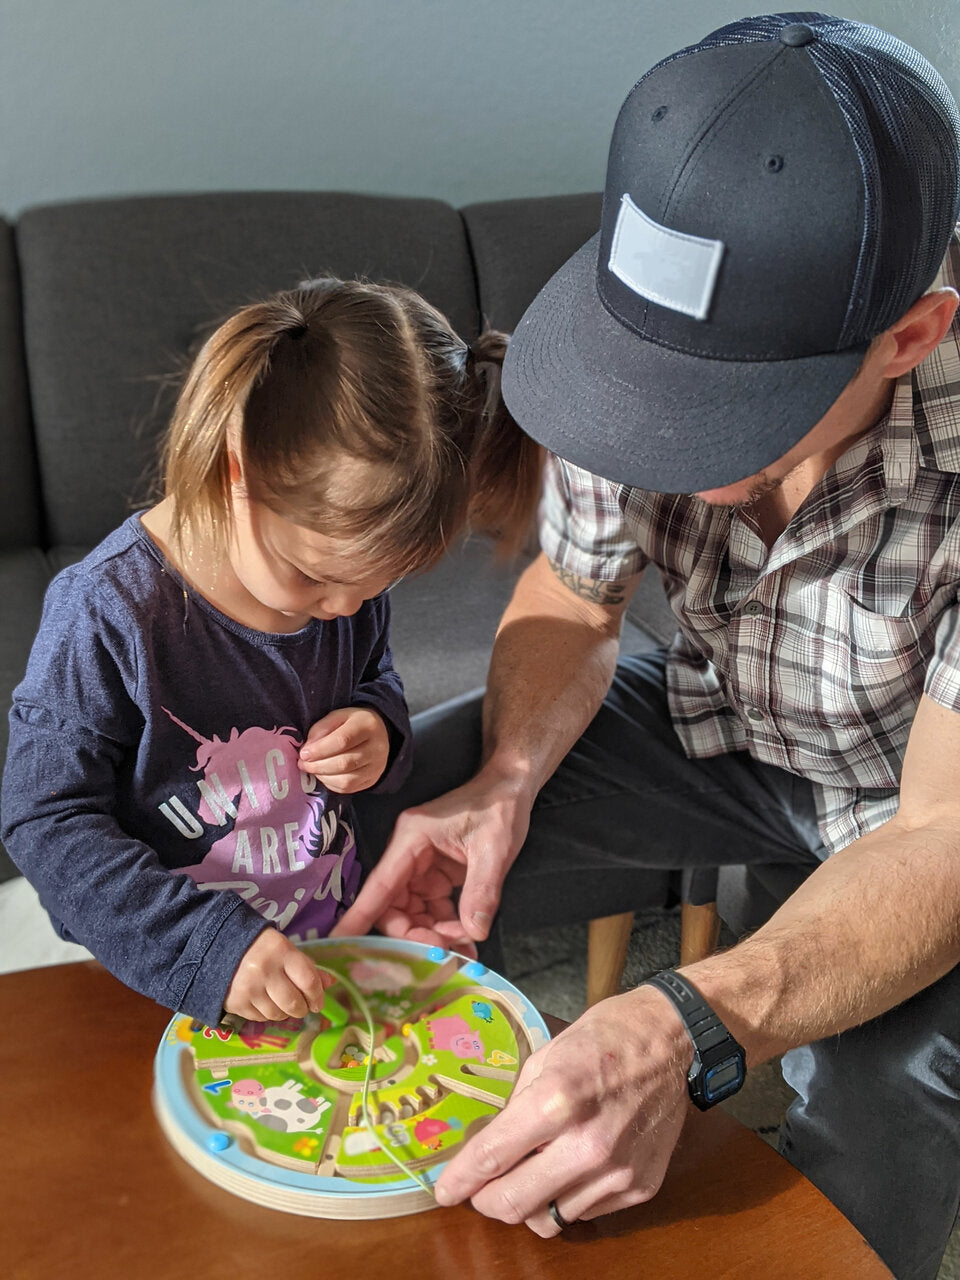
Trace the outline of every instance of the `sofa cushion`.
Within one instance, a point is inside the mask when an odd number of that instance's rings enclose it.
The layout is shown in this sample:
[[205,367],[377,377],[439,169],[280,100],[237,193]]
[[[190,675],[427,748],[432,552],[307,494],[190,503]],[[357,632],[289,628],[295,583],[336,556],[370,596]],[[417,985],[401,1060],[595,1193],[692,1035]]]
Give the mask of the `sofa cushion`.
[[[50,576],[47,560],[38,547],[24,550],[0,552],[0,593],[2,624],[0,628],[0,696],[2,703],[0,714],[0,769],[5,758],[9,730],[7,715],[12,689],[21,679],[40,617],[44,592]],[[0,844],[0,882],[17,873]]]
[[483,540],[471,539],[453,550],[432,572],[405,580],[392,590],[391,641],[395,664],[403,680],[411,714],[485,684],[489,657],[499,619],[510,597],[518,571],[529,559],[500,566],[492,560],[489,547]]
[[0,464],[0,548],[26,547],[39,542],[41,529],[41,512],[34,446],[31,431],[22,334],[19,274],[15,257],[12,227],[0,219],[0,426],[2,430],[2,460]]
[[50,543],[94,544],[149,494],[158,437],[170,415],[176,387],[192,352],[215,323],[241,304],[323,272],[402,282],[419,288],[468,337],[477,329],[476,293],[464,228],[457,212],[442,202],[343,194],[253,192],[99,200],[36,208],[23,214],[16,229],[23,281],[27,357]]
[[536,293],[576,250],[599,229],[602,201],[599,192],[556,197],[543,197],[472,204],[462,210],[476,270],[481,313],[486,324],[509,332],[513,330]]

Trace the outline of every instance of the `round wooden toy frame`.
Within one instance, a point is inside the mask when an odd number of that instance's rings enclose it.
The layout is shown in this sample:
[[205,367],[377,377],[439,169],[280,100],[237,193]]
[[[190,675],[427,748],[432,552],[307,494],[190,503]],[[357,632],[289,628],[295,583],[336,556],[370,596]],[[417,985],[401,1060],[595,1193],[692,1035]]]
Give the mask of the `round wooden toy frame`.
[[[339,1030],[326,1016],[320,1022],[265,1024],[266,1039],[286,1043],[285,1051],[266,1049],[261,1059],[227,1031],[206,1029],[178,1014],[168,1026],[156,1054],[153,1097],[155,1113],[171,1145],[198,1172],[226,1190],[263,1206],[310,1216],[349,1219],[399,1216],[434,1207],[433,1195],[412,1178],[373,1165],[366,1179],[348,1176],[336,1165],[347,1143],[346,1128],[360,1144],[366,1129],[358,1110],[365,1065],[347,1058],[349,1069],[326,1070],[310,1056],[321,1036]],[[525,1058],[550,1038],[543,1018],[515,986],[480,963],[441,948],[381,937],[325,939],[301,945],[317,964],[345,975],[362,970],[373,983],[385,972],[393,985],[386,993],[368,985],[364,999],[405,1018],[402,1030],[377,1020],[373,1047],[350,994],[352,980],[330,988],[324,1014],[335,1009],[348,1015],[339,1028],[363,1049],[371,1048],[379,1075],[369,1087],[371,1113],[390,1116],[390,1103],[378,1112],[378,1088],[398,1094],[409,1075],[406,1095],[433,1096],[424,1083],[425,1059],[437,1072],[426,1074],[446,1104],[453,1097],[474,1117],[458,1131],[457,1121],[426,1120],[430,1146],[413,1151],[395,1140],[398,1129],[413,1148],[407,1127],[415,1117],[394,1116],[375,1124],[366,1153],[372,1162],[388,1142],[431,1188],[454,1148],[504,1106]],[[330,1131],[324,1128],[317,1162],[262,1150],[257,1139],[264,1118],[225,1115],[234,1106],[226,1092],[244,1086],[251,1099],[238,1098],[238,1107],[265,1106],[267,1092],[253,1077],[266,1066],[291,1080],[272,1093],[290,1092],[299,1100],[305,1083],[322,1111],[333,1106]],[[506,1037],[506,1026],[518,1052],[488,1051],[490,1033]],[[405,1059],[393,1067],[377,1057],[397,1058],[380,1044],[403,1044]],[[400,989],[404,970],[412,975],[414,965],[422,976]],[[308,1125],[300,1142],[320,1136]],[[197,1046],[213,1055],[200,1063]],[[334,1118],[346,1114],[346,1123],[334,1129]],[[435,1036],[444,1042],[433,1052]]]

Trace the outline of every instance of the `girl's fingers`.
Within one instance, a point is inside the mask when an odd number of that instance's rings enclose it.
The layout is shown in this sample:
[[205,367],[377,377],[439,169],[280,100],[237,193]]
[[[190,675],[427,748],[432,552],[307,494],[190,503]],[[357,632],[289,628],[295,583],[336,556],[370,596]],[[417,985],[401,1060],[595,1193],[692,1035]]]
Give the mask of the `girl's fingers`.
[[311,762],[313,772],[321,768],[325,775],[334,776],[356,772],[369,763],[369,754],[358,746],[339,750],[329,755],[314,758]]
[[234,1014],[246,1021],[255,1022],[267,1022],[271,1020],[253,1000],[248,998],[231,999],[226,1007],[227,1012]]
[[[284,977],[275,976],[267,979],[264,990],[256,996],[256,1005],[267,1015],[265,1020],[269,1022],[283,1021],[288,1017],[304,1017],[307,1011],[306,1004],[301,993]],[[291,1012],[296,1008],[303,1012]]]
[[319,1012],[322,1008],[325,998],[325,989],[334,980],[329,971],[319,969],[308,956],[294,949],[284,964],[284,970],[292,985],[306,1003],[307,1008],[303,1014],[297,1013],[290,1016],[303,1017],[307,1011]]
[[377,713],[367,708],[347,708],[332,712],[312,727],[300,751],[300,760],[314,763],[331,760],[338,755],[359,752],[367,752],[385,744],[389,750],[389,739],[385,723]]

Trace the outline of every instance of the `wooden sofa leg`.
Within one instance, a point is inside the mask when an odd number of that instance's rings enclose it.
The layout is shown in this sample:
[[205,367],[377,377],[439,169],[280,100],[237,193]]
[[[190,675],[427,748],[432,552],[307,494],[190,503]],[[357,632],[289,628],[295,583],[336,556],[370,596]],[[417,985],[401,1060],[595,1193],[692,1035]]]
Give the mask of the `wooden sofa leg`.
[[683,965],[692,963],[705,958],[715,951],[719,937],[720,921],[716,902],[699,905],[683,902],[681,909],[681,932],[680,961]]
[[617,915],[595,919],[589,922],[587,969],[587,1007],[591,1006],[608,997],[619,993],[629,939],[634,917],[633,911]]

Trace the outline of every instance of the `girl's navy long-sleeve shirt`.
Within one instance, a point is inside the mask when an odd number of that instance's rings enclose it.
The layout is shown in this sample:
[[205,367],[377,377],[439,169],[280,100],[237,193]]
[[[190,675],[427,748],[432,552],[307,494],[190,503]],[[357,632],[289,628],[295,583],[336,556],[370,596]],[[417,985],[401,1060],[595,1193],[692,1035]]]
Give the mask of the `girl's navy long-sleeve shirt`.
[[81,562],[62,571],[50,585],[24,680],[14,691],[2,799],[3,840],[19,869],[33,883],[60,936],[83,944],[125,983],[161,1003],[212,1024],[219,1020],[229,983],[244,952],[269,922],[300,939],[325,935],[357,891],[360,873],[350,804],[296,768],[298,751],[311,725],[334,708],[366,704],[385,718],[393,750],[377,791],[399,787],[410,767],[410,719],[388,644],[389,599],[379,595],[350,617],[311,622],[295,634],[252,631],[221,613],[184,583],[133,515]]

